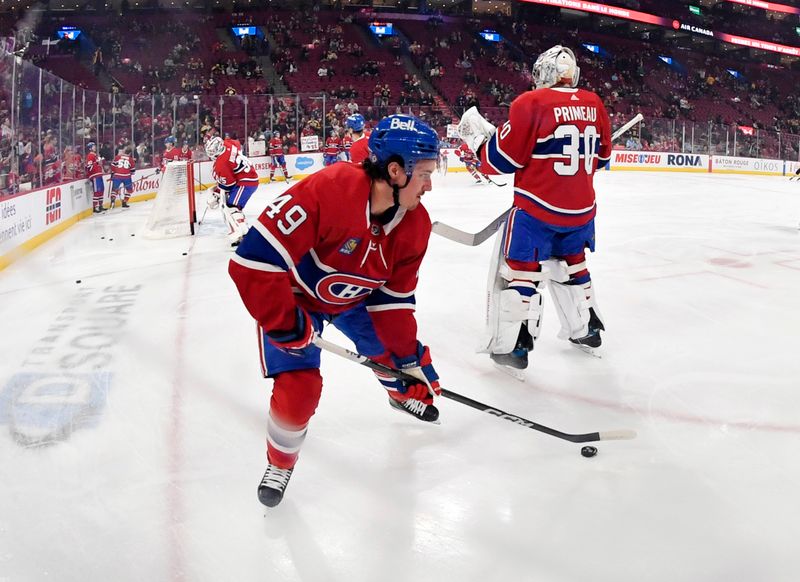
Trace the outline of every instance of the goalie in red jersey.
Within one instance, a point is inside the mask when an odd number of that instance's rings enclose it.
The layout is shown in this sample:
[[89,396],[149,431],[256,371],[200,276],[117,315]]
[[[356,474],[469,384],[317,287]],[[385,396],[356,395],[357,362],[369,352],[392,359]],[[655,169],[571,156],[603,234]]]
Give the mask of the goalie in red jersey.
[[420,200],[430,188],[438,154],[438,136],[421,120],[401,114],[382,119],[370,136],[371,158],[362,164],[336,163],[310,176],[270,202],[244,238],[228,268],[247,309],[259,325],[259,343],[263,375],[274,379],[267,429],[267,469],[257,491],[260,502],[273,507],[281,501],[321,394],[320,349],[312,342],[325,323],[333,325],[353,341],[358,352],[419,378],[413,385],[385,376],[377,377],[387,391],[390,406],[425,422],[437,422],[439,414],[432,399],[441,392],[428,348],[418,341],[414,313],[418,271],[426,252],[432,223]]
[[259,181],[257,173],[247,157],[243,155],[238,141],[231,139],[223,139],[218,136],[213,136],[205,143],[205,150],[208,156],[213,160],[212,177],[217,183],[208,202],[209,208],[216,208],[220,206],[220,197],[224,195],[221,207],[224,218],[229,228],[229,240],[232,246],[237,246],[248,229],[244,215],[242,211],[250,198],[257,188]]
[[[538,287],[547,279],[561,324],[560,336],[586,351],[601,346],[600,331],[604,329],[586,262],[585,249],[595,250],[594,218],[596,209],[593,179],[596,170],[607,165],[611,154],[610,120],[601,99],[593,92],[577,88],[580,70],[572,50],[558,45],[541,54],[533,66],[535,89],[522,94],[511,103],[508,120],[498,129],[483,118],[474,107],[464,113],[459,124],[459,135],[479,157],[482,171],[487,174],[514,174],[514,203],[493,260],[494,282],[490,292],[487,351],[498,365],[519,369],[527,367],[529,354],[539,333],[543,301]],[[544,261],[549,265],[545,273],[541,267]]]

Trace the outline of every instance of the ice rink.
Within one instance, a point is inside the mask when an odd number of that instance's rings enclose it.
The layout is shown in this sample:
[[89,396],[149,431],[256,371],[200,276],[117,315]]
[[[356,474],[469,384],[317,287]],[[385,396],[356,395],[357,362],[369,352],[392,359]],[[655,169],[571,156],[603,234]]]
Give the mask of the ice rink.
[[[324,394],[282,505],[268,511],[257,501],[256,488],[265,468],[265,430],[271,382],[261,379],[255,329],[227,273],[229,250],[220,214],[212,210],[196,237],[152,242],[140,236],[152,201],[88,218],[0,272],[0,460],[0,582],[172,581],[367,582],[387,581],[684,582],[745,581],[796,582],[800,568],[800,354],[800,308],[800,185],[781,178],[668,173],[602,172],[598,176],[597,252],[588,258],[606,328],[601,359],[583,354],[556,337],[559,326],[547,292],[543,327],[524,384],[494,369],[487,356],[475,352],[483,325],[483,295],[492,241],[470,248],[433,235],[417,292],[417,318],[444,387],[565,432],[635,429],[637,440],[600,443],[597,457],[581,458],[579,446],[481,413],[452,401],[440,399],[441,426],[426,425],[392,410],[369,369],[323,354]],[[423,201],[434,219],[476,232],[511,203],[510,187],[473,185],[466,173],[439,177]],[[253,218],[284,185],[266,185],[252,199],[246,214]],[[332,328],[325,338],[347,345]]]

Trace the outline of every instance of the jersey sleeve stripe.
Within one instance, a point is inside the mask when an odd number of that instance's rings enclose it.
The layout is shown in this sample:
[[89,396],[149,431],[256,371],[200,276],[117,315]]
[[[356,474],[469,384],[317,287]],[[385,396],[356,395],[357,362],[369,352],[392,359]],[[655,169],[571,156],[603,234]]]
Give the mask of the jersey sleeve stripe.
[[498,143],[497,132],[488,140],[486,155],[487,160],[494,169],[500,173],[509,174],[515,173],[517,168],[524,167],[512,160],[508,155],[503,152]]
[[392,306],[401,305],[414,305],[416,301],[415,300],[414,293],[400,295],[400,296],[387,293],[385,287],[381,287],[372,292],[366,299],[366,304],[369,306],[379,308],[392,308]]
[[253,260],[247,259],[236,254],[234,254],[231,259],[234,262],[246,268],[266,272],[286,272],[286,269],[281,268],[272,264],[262,262]]
[[253,225],[257,232],[262,236],[266,243],[278,253],[283,260],[283,264],[287,269],[294,265],[294,262],[289,252],[266,227],[258,219]]
[[397,303],[399,304],[381,305],[371,305],[366,308],[368,312],[379,312],[395,310],[408,310],[415,311],[415,304],[411,303]]
[[415,290],[403,293],[394,291],[385,286],[376,291],[379,291],[394,298],[406,298],[414,296]]

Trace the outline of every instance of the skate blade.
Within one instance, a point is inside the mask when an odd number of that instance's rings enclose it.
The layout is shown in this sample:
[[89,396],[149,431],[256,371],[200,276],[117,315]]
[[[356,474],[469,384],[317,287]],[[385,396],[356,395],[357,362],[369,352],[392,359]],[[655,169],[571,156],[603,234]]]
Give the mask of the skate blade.
[[575,344],[570,342],[571,346],[584,353],[598,359],[602,359],[602,353],[599,352],[599,348],[595,348],[588,346],[580,344]]
[[516,380],[522,382],[526,380],[526,369],[519,369],[508,366],[505,366],[496,362],[492,361],[493,366],[498,370],[510,376]]

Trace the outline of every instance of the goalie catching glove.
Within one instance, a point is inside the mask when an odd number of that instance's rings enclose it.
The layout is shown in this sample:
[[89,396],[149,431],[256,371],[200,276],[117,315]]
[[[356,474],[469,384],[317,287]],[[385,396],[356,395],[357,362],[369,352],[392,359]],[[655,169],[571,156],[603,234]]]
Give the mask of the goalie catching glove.
[[433,402],[433,396],[441,395],[441,388],[438,382],[439,378],[432,364],[429,348],[417,341],[417,350],[416,354],[401,358],[385,353],[374,360],[419,379],[418,384],[394,378],[377,371],[374,372],[380,382],[392,395],[395,400],[402,401],[411,399],[421,401],[428,405]]
[[489,122],[480,114],[475,106],[474,106],[465,111],[459,122],[457,130],[459,136],[477,156],[478,149],[496,133],[496,127]]
[[211,192],[211,194],[207,202],[208,207],[213,210],[220,206],[221,196],[219,188],[215,187]]
[[296,321],[293,329],[286,331],[278,330],[266,332],[269,340],[275,347],[291,355],[299,356],[303,355],[303,350],[311,344],[315,336],[314,326],[308,313],[302,307],[296,306]]

